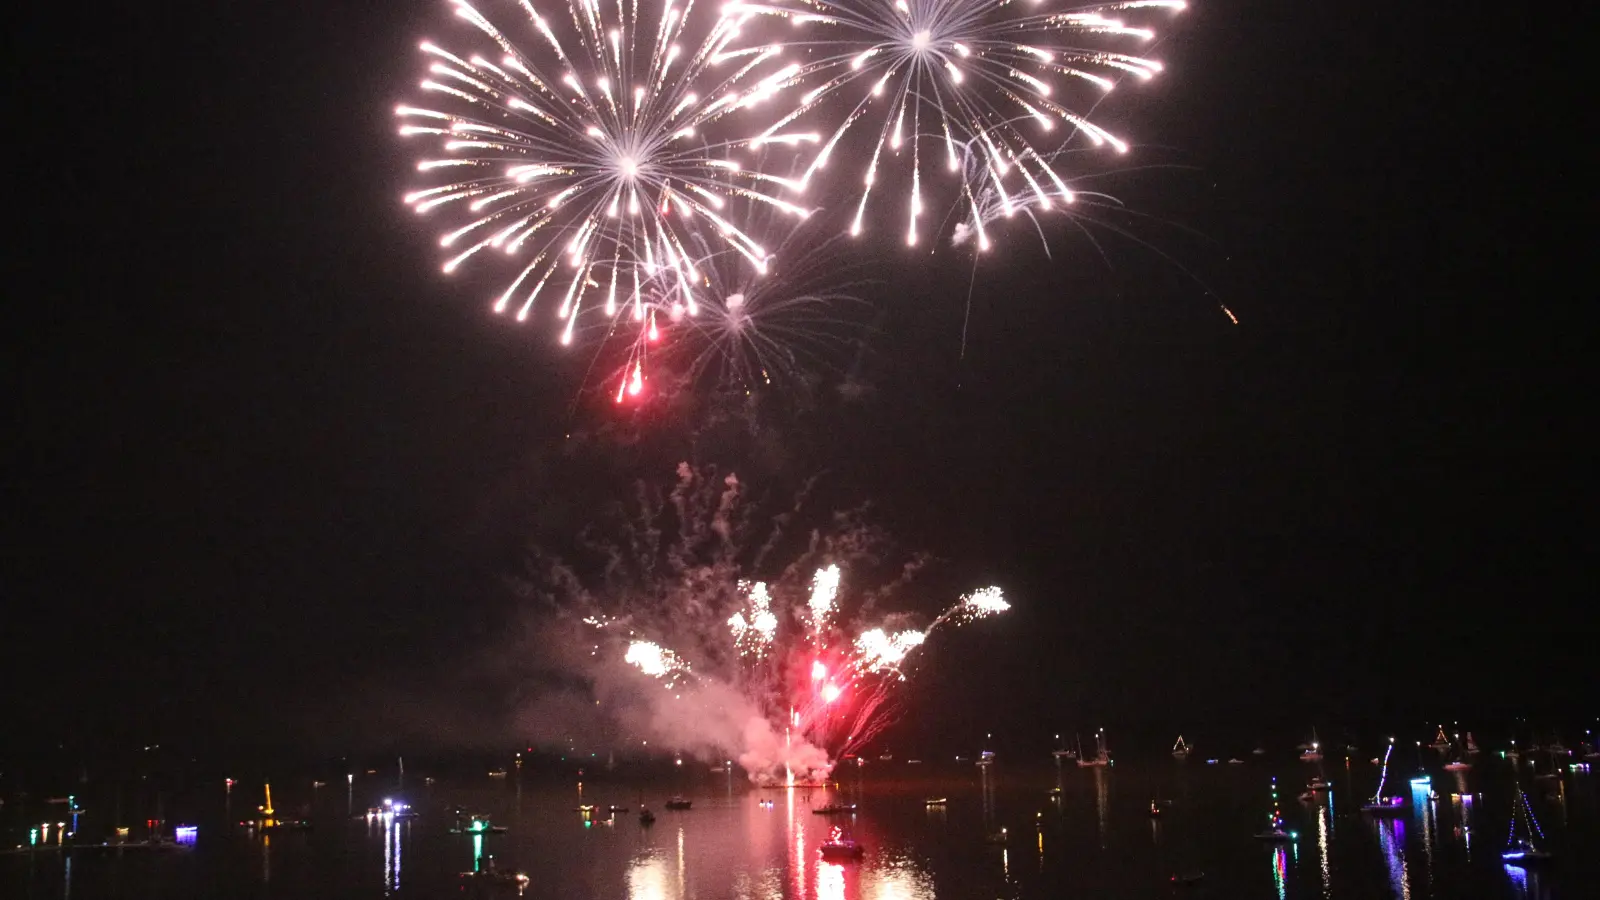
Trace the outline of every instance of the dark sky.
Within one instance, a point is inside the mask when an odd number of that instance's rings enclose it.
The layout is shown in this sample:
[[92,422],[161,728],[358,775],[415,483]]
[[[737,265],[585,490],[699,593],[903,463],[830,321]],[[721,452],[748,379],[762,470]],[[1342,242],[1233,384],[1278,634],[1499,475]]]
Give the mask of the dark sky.
[[[1107,110],[1141,144],[1135,161],[1184,166],[1128,173],[1107,185],[1155,218],[1142,235],[1195,271],[1241,318],[1233,327],[1195,281],[1126,242],[1101,259],[1067,228],[1053,231],[1051,260],[1021,237],[979,267],[966,360],[959,359],[964,257],[893,255],[863,370],[875,393],[794,417],[795,464],[828,469],[841,496],[871,498],[906,539],[1010,588],[1020,610],[961,643],[917,695],[953,730],[1030,717],[1154,722],[1320,716],[1382,719],[1563,714],[1594,693],[1588,554],[1593,545],[1584,288],[1572,254],[1579,187],[1549,148],[1567,139],[1544,124],[1538,23],[1446,15],[1412,4],[1281,4],[1200,0],[1163,49],[1169,75]],[[605,414],[591,403],[568,415],[582,358],[555,348],[548,326],[515,327],[486,313],[485,282],[440,278],[431,236],[397,202],[409,176],[390,111],[415,78],[415,44],[445,4],[289,2],[40,11],[13,31],[9,269],[11,327],[3,646],[7,735],[138,738],[173,733],[208,741],[244,728],[291,730],[306,699],[349,689],[353,740],[373,683],[448,667],[506,620],[498,579],[544,509],[578,509],[606,483],[559,483],[548,474],[568,432]]]

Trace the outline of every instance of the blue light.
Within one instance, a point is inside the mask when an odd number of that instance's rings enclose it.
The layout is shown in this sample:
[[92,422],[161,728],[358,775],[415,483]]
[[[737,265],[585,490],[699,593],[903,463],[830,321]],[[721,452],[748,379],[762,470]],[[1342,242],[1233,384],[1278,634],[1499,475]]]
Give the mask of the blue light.
[[195,843],[197,836],[197,826],[177,826],[174,832],[176,843]]

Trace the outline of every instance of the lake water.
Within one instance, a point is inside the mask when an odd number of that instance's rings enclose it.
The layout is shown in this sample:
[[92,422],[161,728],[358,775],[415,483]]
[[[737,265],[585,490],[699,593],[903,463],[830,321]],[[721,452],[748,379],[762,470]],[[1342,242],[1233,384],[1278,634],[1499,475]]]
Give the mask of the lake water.
[[[1487,759],[1465,775],[1432,772],[1435,800],[1416,790],[1404,815],[1376,821],[1358,809],[1377,782],[1377,769],[1367,763],[1319,768],[1333,786],[1326,803],[1302,804],[1295,796],[1318,768],[1294,761],[1252,760],[1241,766],[1160,760],[1105,769],[1039,766],[880,763],[843,773],[839,790],[760,790],[695,765],[681,776],[639,785],[620,777],[585,784],[477,777],[414,786],[403,794],[421,813],[415,819],[350,818],[383,796],[375,777],[311,790],[309,781],[274,785],[278,807],[310,815],[314,831],[259,837],[225,825],[220,788],[189,803],[200,832],[192,849],[157,853],[30,852],[0,856],[0,896],[21,900],[117,898],[437,898],[466,896],[457,875],[487,860],[531,875],[524,897],[554,900],[732,900],[962,900],[966,898],[1156,897],[1275,898],[1579,898],[1600,896],[1600,811],[1593,774],[1567,774],[1558,782],[1521,780],[1557,861],[1548,871],[1530,875],[1501,865],[1515,789],[1509,762]],[[1278,777],[1285,821],[1300,837],[1288,846],[1268,846],[1251,837],[1266,824],[1272,776]],[[868,849],[860,862],[826,863],[816,853],[834,825],[842,825]],[[476,837],[449,833],[454,805],[492,815],[510,834]],[[6,810],[5,844],[27,843],[26,823],[14,804]],[[852,817],[813,814],[812,806],[839,800],[860,804]],[[627,805],[630,813],[585,817],[574,810],[579,803]],[[693,810],[669,813],[661,803],[677,790],[694,798]],[[1205,872],[1199,887],[1177,889],[1169,881],[1174,872]],[[642,827],[635,816],[641,797],[659,816],[653,827]],[[110,823],[95,824],[92,809],[79,827],[96,840]],[[984,837],[1004,827],[1005,845],[988,844]],[[240,786],[232,810],[250,809]],[[1159,819],[1149,815],[1152,798],[1164,801]],[[943,809],[925,805],[936,795],[949,798]]]

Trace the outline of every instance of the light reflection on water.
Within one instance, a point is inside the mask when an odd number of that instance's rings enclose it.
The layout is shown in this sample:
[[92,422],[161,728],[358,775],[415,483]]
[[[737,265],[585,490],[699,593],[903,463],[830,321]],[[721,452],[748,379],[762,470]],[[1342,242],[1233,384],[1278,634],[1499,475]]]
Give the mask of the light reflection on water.
[[[430,900],[459,894],[455,873],[489,867],[489,859],[532,876],[526,900],[957,900],[967,898],[1166,897],[1173,874],[1205,871],[1204,894],[1241,900],[1368,900],[1381,897],[1424,900],[1502,900],[1509,895],[1565,900],[1600,881],[1600,856],[1580,849],[1595,846],[1600,809],[1593,783],[1578,775],[1552,798],[1531,797],[1561,856],[1559,867],[1535,874],[1501,868],[1498,852],[1507,821],[1510,774],[1484,766],[1467,781],[1479,794],[1454,793],[1445,804],[1418,793],[1404,818],[1375,820],[1332,797],[1284,810],[1303,845],[1264,848],[1250,838],[1262,812],[1257,784],[1268,768],[1074,769],[1062,774],[1063,793],[1050,795],[1057,768],[1041,759],[1033,772],[996,767],[986,777],[971,765],[917,781],[825,791],[728,791],[725,775],[695,796],[692,787],[585,783],[595,805],[645,800],[655,810],[668,793],[683,791],[695,797],[690,812],[663,811],[653,828],[640,827],[634,813],[587,821],[571,812],[572,787],[522,786],[520,818],[513,785],[452,789],[412,819],[350,823],[334,792],[311,834],[258,837],[212,830],[191,853],[165,858],[163,880],[152,887],[153,872],[131,856],[113,872],[107,856],[0,857],[0,896],[22,900],[158,896],[171,900],[236,896],[259,900]],[[446,836],[447,808],[472,805],[512,825],[509,835]],[[818,845],[837,824],[866,846],[865,859],[840,864],[819,860]],[[843,799],[862,804],[856,816],[818,816],[812,808]],[[987,827],[1009,827],[1010,845],[986,844]],[[1148,815],[1152,797],[1165,799],[1159,820]],[[926,798],[948,796],[948,806],[927,807]],[[1473,839],[1479,827],[1490,836],[1485,845]],[[1357,771],[1355,788],[1374,771]]]
[[1410,900],[1410,891],[1405,850],[1405,826],[1403,820],[1397,819],[1375,819],[1374,824],[1387,868],[1392,896],[1401,900]]

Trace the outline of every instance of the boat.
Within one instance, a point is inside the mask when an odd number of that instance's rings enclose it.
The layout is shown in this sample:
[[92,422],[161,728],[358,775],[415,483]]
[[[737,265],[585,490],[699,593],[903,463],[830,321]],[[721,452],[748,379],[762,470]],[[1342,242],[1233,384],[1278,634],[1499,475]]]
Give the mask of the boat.
[[1314,776],[1308,783],[1308,789],[1314,791],[1325,791],[1329,789],[1330,785],[1320,776]]
[[641,808],[639,815],[640,824],[644,826],[649,826],[655,822],[656,816],[647,808]]
[[864,848],[857,842],[845,836],[841,828],[835,827],[832,831],[828,840],[819,846],[819,855],[822,859],[833,860],[857,860],[864,856]]
[[1262,747],[1257,747],[1251,751],[1251,754],[1257,756],[1265,755],[1266,751]]
[[[1443,768],[1447,771],[1453,772],[1470,770],[1473,765],[1466,759],[1467,755],[1476,751],[1475,747],[1470,749],[1464,749],[1460,741],[1459,733],[1454,744],[1455,756]],[[1470,741],[1470,731],[1468,737]]]
[[947,798],[943,797],[939,797],[935,798],[929,798],[925,800],[925,806],[930,808],[935,807],[941,808],[947,805]]
[[1200,885],[1203,881],[1206,875],[1202,872],[1188,872],[1171,875],[1170,881],[1173,885],[1183,887],[1194,887]]
[[1500,855],[1505,864],[1522,868],[1532,868],[1549,863],[1554,855],[1536,845],[1535,837],[1543,838],[1543,832],[1534,815],[1519,781],[1516,786],[1513,821],[1506,848]]
[[507,771],[504,769],[496,769],[488,772],[488,777],[495,778],[503,778],[507,777]]
[[485,834],[506,834],[509,830],[506,826],[493,824],[489,816],[480,814],[463,815],[460,810],[456,810],[456,823],[449,829],[449,833],[454,834],[480,835]]
[[1447,752],[1451,749],[1452,745],[1450,740],[1447,736],[1441,723],[1438,727],[1435,738],[1429,746],[1433,749],[1441,753]]
[[827,815],[848,814],[852,814],[856,812],[857,808],[857,804],[830,804],[813,808],[812,812],[816,814]]
[[586,804],[581,804],[573,810],[584,815],[589,815],[596,811],[596,807],[594,805]]
[[1243,760],[1236,758],[1230,758],[1227,760],[1227,764],[1232,765],[1240,765],[1245,764]]
[[1171,755],[1175,758],[1181,760],[1185,759],[1190,755],[1191,749],[1189,745],[1185,742],[1183,737],[1180,733],[1171,751]]
[[1306,762],[1316,762],[1322,760],[1322,755],[1320,751],[1320,745],[1316,737],[1315,729],[1313,727],[1313,739],[1309,744],[1301,745],[1301,752],[1299,756],[1300,760]]
[[689,810],[692,806],[692,801],[679,795],[675,795],[666,801],[664,805],[667,810]]
[[1104,728],[1097,730],[1095,737],[1097,748],[1096,754],[1092,759],[1084,757],[1081,750],[1081,741],[1077,763],[1079,767],[1109,766],[1110,760],[1105,739]]
[[530,877],[524,873],[498,869],[492,856],[488,856],[485,869],[477,871],[458,873],[464,890],[468,885],[483,889],[509,889],[521,893],[531,881]]
[[244,827],[260,833],[309,831],[312,827],[309,821],[297,819],[287,819],[278,817],[273,806],[269,782],[264,787],[265,804],[258,807],[259,817],[239,823]]
[[1256,839],[1273,843],[1280,843],[1291,842],[1297,839],[1297,834],[1285,828],[1281,814],[1275,776],[1271,781],[1271,789],[1272,807],[1269,817],[1268,828],[1253,835]]
[[606,810],[610,813],[623,813],[628,812],[630,808],[626,806],[614,805],[609,805]]
[[1151,800],[1149,807],[1149,815],[1153,818],[1157,818],[1161,816],[1161,810],[1157,800]]
[[1008,839],[1008,833],[1006,827],[1001,827],[998,831],[992,832],[986,835],[984,839],[984,843],[996,845],[1003,845],[1007,843]]
[[1383,759],[1379,783],[1376,791],[1372,798],[1362,806],[1362,811],[1381,816],[1400,814],[1404,811],[1404,797],[1384,797],[1383,792],[1386,782],[1388,764],[1394,748],[1394,740],[1391,736]]
[[985,750],[981,752],[977,765],[982,766],[991,766],[995,763],[996,755],[991,751]]
[[1466,751],[1468,755],[1474,755],[1479,754],[1480,750],[1471,731],[1467,731],[1465,741]]

